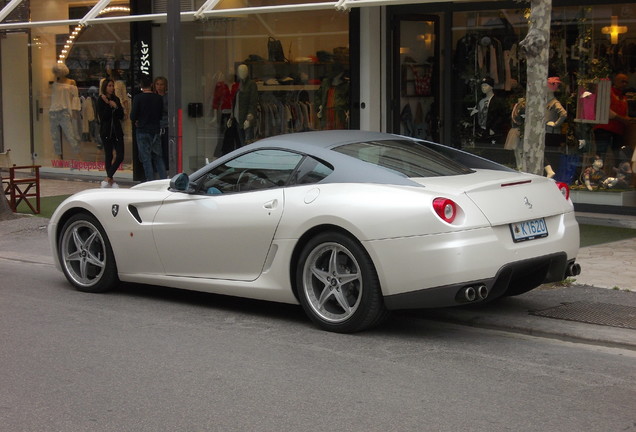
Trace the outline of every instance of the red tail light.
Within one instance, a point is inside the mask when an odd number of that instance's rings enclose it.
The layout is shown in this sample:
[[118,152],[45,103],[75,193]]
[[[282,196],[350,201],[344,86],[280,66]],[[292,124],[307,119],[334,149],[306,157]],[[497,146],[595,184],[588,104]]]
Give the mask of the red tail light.
[[443,220],[448,223],[452,223],[457,215],[457,205],[452,200],[445,198],[436,198],[433,202],[433,207],[437,215]]
[[570,191],[569,187],[566,183],[562,182],[556,182],[556,184],[559,189],[566,200],[568,200],[570,196]]

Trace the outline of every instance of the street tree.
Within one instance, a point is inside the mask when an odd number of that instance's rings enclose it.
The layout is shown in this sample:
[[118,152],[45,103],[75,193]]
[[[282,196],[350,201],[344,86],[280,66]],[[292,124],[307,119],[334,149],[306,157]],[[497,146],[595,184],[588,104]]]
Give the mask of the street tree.
[[[10,208],[9,203],[4,192],[4,186],[2,196],[0,199],[0,221],[13,219],[17,217]],[[2,180],[2,176],[0,172],[0,185]]]
[[529,30],[527,36],[519,43],[527,58],[526,114],[524,125],[523,149],[521,171],[543,176],[544,164],[545,134],[545,112],[547,92],[546,85],[548,74],[549,49],[552,0],[531,0],[531,7],[529,17]]

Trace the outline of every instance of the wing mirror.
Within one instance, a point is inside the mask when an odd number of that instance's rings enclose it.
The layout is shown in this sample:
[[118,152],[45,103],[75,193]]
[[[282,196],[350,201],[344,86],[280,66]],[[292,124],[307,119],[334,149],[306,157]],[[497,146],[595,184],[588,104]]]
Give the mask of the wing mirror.
[[188,191],[190,183],[189,177],[186,173],[181,173],[176,175],[171,179],[170,184],[170,189],[177,191]]

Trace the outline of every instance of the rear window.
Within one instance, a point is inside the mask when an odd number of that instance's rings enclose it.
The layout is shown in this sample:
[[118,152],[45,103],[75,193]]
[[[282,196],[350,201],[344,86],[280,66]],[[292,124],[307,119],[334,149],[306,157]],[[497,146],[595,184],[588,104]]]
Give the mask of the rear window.
[[470,168],[452,160],[441,154],[428,148],[417,142],[404,140],[388,140],[384,141],[376,141],[347,144],[334,148],[333,150],[360,160],[398,172],[408,177],[423,177],[446,176],[465,174],[473,172]]

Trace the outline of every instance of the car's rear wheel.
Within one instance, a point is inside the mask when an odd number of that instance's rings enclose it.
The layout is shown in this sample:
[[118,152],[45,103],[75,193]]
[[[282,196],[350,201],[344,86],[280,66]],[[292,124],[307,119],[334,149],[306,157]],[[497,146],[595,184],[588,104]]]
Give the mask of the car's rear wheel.
[[335,232],[327,232],[318,235],[310,240],[305,246],[301,254],[297,274],[297,284],[301,305],[312,321],[325,330],[343,333],[350,333],[370,328],[381,322],[388,314],[383,302],[379,281],[371,259],[363,248],[354,240],[343,234]]
[[72,216],[64,225],[59,236],[58,249],[60,263],[66,277],[78,290],[86,292],[104,292],[113,288],[119,282],[115,260],[110,244],[103,228],[94,216],[86,213],[81,213]]

